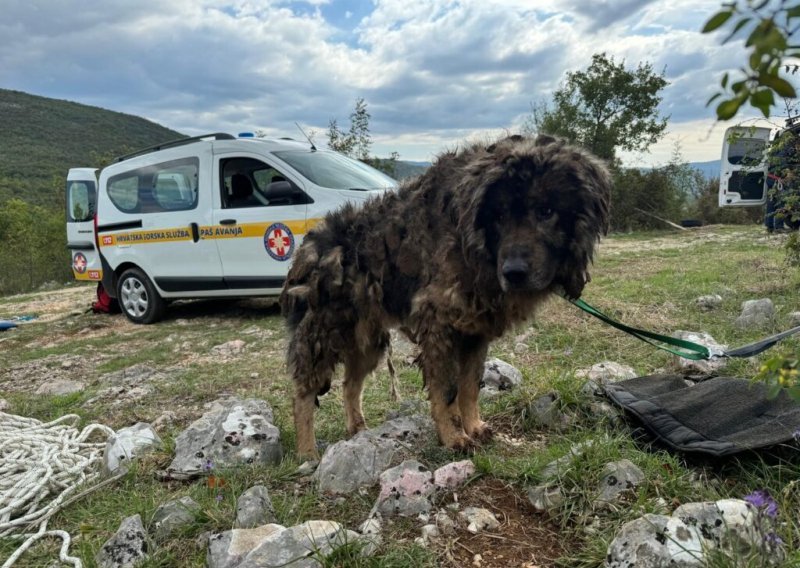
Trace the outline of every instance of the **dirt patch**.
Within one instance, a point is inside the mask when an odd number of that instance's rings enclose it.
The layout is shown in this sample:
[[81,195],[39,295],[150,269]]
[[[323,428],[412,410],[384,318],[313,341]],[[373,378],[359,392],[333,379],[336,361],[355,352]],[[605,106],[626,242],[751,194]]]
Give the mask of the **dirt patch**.
[[538,567],[542,568],[555,566],[555,561],[565,552],[556,528],[543,516],[535,512],[521,489],[508,484],[501,480],[486,478],[470,486],[458,497],[461,508],[469,506],[486,508],[494,513],[502,525],[498,530],[474,535],[459,526],[455,535],[441,538],[432,544],[445,566],[492,568],[524,567],[531,568]]
[[22,392],[31,393],[36,392],[39,387],[56,379],[86,382],[86,377],[93,372],[95,367],[102,361],[102,357],[87,358],[79,355],[62,354],[64,355],[51,355],[35,360],[12,366],[4,370],[0,370],[0,382],[3,386],[3,390],[9,392]]
[[630,252],[643,252],[657,250],[683,249],[711,243],[720,244],[745,241],[778,248],[783,247],[788,236],[784,234],[770,235],[760,229],[747,228],[740,231],[733,231],[719,232],[720,225],[711,225],[704,227],[677,232],[661,237],[644,239],[622,238],[609,238],[602,241],[599,248],[600,256],[613,256]]
[[[5,298],[0,306],[0,318],[30,315],[36,316],[35,322],[48,322],[60,320],[72,314],[79,314],[88,310],[95,298],[95,286],[76,286],[62,289],[39,292],[20,296],[12,296]],[[18,298],[24,298],[20,302]]]

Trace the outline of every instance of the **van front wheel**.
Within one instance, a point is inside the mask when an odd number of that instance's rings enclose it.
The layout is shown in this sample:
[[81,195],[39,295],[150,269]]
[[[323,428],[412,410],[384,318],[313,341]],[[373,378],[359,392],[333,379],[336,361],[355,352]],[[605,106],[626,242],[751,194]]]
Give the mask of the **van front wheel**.
[[131,268],[123,272],[117,284],[117,298],[124,314],[134,323],[145,324],[154,323],[162,318],[165,308],[165,303],[156,290],[149,278],[139,268]]

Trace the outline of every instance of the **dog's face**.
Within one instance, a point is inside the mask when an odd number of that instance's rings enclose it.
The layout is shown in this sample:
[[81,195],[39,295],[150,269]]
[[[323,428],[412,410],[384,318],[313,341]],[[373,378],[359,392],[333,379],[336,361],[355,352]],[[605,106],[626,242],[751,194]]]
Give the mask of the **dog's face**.
[[529,294],[562,288],[568,297],[578,298],[588,280],[588,270],[597,240],[607,230],[610,183],[607,170],[600,162],[585,152],[547,137],[541,137],[536,140],[512,137],[487,148],[489,166],[480,177],[474,222],[476,233],[482,232],[489,263],[493,263],[501,289],[507,293]]

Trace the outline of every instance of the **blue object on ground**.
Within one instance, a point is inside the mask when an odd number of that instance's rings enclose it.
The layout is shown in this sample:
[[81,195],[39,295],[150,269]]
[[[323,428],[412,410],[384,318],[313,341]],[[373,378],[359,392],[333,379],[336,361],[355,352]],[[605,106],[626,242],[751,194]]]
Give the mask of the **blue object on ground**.
[[37,318],[35,317],[37,316],[29,315],[24,315],[22,316],[16,316],[12,318],[11,317],[12,321],[25,322],[31,321]]
[[4,331],[8,329],[16,328],[18,326],[14,323],[9,321],[0,321],[0,331]]

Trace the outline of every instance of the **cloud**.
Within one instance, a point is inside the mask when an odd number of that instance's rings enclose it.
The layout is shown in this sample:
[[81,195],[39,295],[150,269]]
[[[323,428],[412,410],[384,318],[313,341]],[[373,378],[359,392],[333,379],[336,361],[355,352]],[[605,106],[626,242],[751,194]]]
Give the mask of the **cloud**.
[[567,7],[572,10],[575,14],[589,21],[594,29],[604,28],[615,23],[633,18],[646,5],[654,3],[655,0],[594,0],[590,3],[580,0],[572,0],[566,3]]
[[672,82],[664,92],[663,113],[686,123],[712,117],[712,111],[704,106],[722,72],[741,51],[741,46],[718,46],[719,39],[696,33],[705,20],[719,5],[717,0],[606,0],[590,5],[578,0],[418,0],[332,1],[246,0],[175,0],[171,2],[107,0],[100,4],[74,0],[5,0],[0,29],[0,86],[141,115],[186,133],[263,129],[278,135],[295,135],[295,120],[323,134],[331,117],[345,124],[357,97],[364,97],[369,106],[376,151],[391,152],[393,142],[408,159],[424,158],[438,147],[451,146],[466,138],[519,125],[530,110],[531,101],[547,100],[568,71],[584,70],[595,52],[604,51],[631,65],[648,60]]

